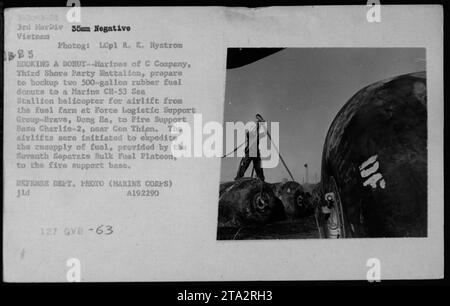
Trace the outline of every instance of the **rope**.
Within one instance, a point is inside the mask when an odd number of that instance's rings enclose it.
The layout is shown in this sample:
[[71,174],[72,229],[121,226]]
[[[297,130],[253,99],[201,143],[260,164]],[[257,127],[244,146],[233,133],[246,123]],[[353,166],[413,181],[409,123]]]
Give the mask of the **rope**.
[[227,154],[226,154],[223,156],[221,157],[224,158],[232,154],[238,150],[245,142],[246,141],[242,142],[239,146],[235,147],[235,149]]
[[235,239],[239,236],[238,235],[242,229],[244,227],[240,227],[233,237],[233,240],[237,240]]

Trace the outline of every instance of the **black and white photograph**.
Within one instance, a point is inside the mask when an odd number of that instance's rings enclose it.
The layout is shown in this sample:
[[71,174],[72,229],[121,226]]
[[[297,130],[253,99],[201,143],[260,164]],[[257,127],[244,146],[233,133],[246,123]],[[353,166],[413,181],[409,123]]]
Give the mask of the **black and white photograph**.
[[260,147],[252,149],[258,151],[251,157],[249,147],[262,146],[259,142],[262,137],[270,137],[270,130],[247,133],[244,157],[225,156],[222,160],[217,240],[247,239],[369,238],[374,237],[427,237],[427,102],[426,57],[425,48],[228,48],[224,121],[254,121],[258,124],[266,120],[279,122],[279,162],[277,166],[265,169],[261,167]]

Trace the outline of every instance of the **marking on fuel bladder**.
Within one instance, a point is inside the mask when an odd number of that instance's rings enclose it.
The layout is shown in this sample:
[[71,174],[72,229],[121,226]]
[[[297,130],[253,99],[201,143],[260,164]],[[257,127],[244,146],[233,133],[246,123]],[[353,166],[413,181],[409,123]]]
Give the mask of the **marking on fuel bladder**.
[[382,174],[381,174],[377,172],[379,168],[379,163],[377,160],[378,155],[374,155],[370,157],[367,160],[361,164],[359,168],[361,177],[363,178],[367,178],[368,179],[364,181],[363,186],[367,186],[370,185],[374,190],[378,186],[383,189],[384,189],[386,184]]

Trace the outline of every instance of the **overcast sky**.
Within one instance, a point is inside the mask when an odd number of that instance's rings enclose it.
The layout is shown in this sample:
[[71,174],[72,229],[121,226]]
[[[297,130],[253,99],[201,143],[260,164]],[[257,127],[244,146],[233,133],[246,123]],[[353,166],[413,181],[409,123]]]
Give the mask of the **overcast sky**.
[[[304,164],[309,164],[309,181],[314,182],[316,175],[320,178],[322,149],[328,128],[340,108],[362,87],[381,80],[403,74],[425,70],[425,49],[383,48],[288,48],[243,67],[227,70],[224,121],[240,121],[247,122],[255,119],[255,114],[259,113],[268,121],[280,121],[280,151],[296,180],[302,184],[305,175]],[[240,158],[222,158],[221,181],[229,181],[235,178]],[[267,182],[277,182],[289,177],[280,161],[278,167],[264,170]],[[245,175],[250,176],[251,166]]]

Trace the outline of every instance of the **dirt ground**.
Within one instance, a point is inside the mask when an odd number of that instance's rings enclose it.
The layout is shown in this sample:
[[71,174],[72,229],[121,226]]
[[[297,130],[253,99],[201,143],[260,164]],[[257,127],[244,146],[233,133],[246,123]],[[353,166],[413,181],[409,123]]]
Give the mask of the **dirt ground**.
[[217,240],[244,240],[267,239],[309,239],[320,238],[315,221],[314,215],[292,221],[285,221],[266,225],[258,227],[247,227],[243,228],[225,227],[218,227]]

